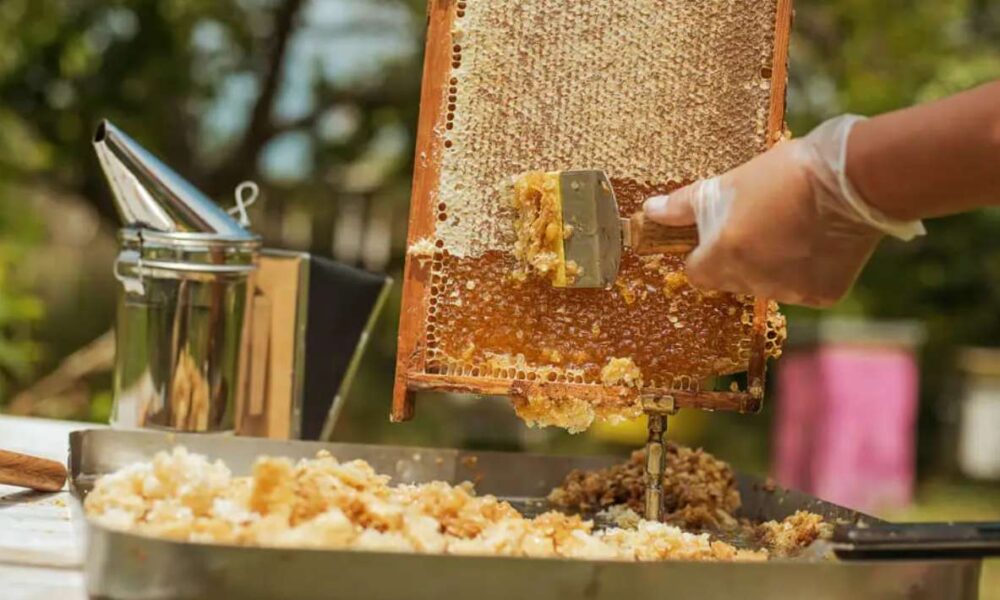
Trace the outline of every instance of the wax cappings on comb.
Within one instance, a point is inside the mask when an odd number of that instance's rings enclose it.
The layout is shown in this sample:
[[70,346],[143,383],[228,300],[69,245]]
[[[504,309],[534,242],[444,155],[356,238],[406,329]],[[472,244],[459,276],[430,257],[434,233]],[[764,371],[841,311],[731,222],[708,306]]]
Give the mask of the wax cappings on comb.
[[[580,425],[590,419],[638,414],[643,401],[714,409],[753,410],[760,406],[765,356],[779,354],[784,321],[767,300],[698,291],[685,282],[682,255],[641,257],[624,249],[618,275],[610,289],[557,289],[546,279],[518,274],[519,262],[513,253],[516,212],[509,202],[510,175],[533,169],[562,172],[597,164],[608,173],[623,217],[636,212],[644,199],[744,162],[776,140],[782,129],[789,7],[788,0],[737,3],[636,0],[586,3],[498,0],[475,2],[431,1],[413,196],[393,416],[400,421],[412,417],[414,391],[444,389],[517,397],[523,415],[535,411],[537,422]],[[715,376],[749,369],[748,387],[734,391],[708,391],[702,383]],[[629,362],[639,376],[617,379],[614,366]]]

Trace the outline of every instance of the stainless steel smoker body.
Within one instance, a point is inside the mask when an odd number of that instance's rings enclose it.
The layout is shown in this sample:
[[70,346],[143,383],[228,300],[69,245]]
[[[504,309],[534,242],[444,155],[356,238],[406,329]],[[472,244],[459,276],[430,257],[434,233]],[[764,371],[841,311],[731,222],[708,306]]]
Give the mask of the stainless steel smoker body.
[[112,424],[124,427],[149,427],[187,431],[224,431],[234,429],[236,408],[245,392],[246,363],[240,359],[246,340],[253,289],[248,280],[257,268],[261,240],[185,179],[108,121],[101,121],[95,133],[93,144],[124,226],[119,233],[120,251],[113,270],[119,286]]
[[[981,562],[977,560],[836,561],[804,558],[775,560],[765,563],[699,563],[676,561],[650,563],[406,554],[358,551],[268,548],[176,542],[116,531],[86,522],[86,576],[91,597],[125,599],[199,598],[394,599],[408,600],[475,597],[479,600],[530,598],[642,599],[647,598],[759,599],[789,598],[871,600],[976,599]],[[71,433],[69,462],[73,492],[81,501],[98,476],[180,444],[192,451],[225,461],[235,474],[247,474],[258,455],[313,457],[318,449],[326,449],[341,459],[364,459],[397,482],[476,481],[478,491],[511,499],[523,510],[544,510],[544,497],[571,469],[601,467],[615,462],[614,458],[538,456],[526,454],[236,438],[229,436],[130,431],[94,430]],[[780,519],[802,508],[835,520],[861,523],[870,517],[798,492],[766,488],[751,477],[738,476],[743,502],[741,515],[755,520]]]
[[253,238],[210,238],[201,234],[165,233],[125,228],[118,233],[122,249],[115,265],[115,274],[123,284],[119,291],[112,423],[121,427],[152,427],[190,431],[216,431],[233,429],[235,410],[243,385],[240,356],[246,342],[246,317],[253,294],[248,278],[256,267],[260,241]]

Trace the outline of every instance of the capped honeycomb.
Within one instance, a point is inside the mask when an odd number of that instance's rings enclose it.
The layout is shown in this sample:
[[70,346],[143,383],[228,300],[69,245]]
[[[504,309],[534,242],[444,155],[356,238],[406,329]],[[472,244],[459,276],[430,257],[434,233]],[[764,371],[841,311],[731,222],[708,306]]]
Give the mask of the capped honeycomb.
[[[429,123],[419,137],[410,235],[412,252],[407,268],[395,402],[397,407],[409,390],[435,387],[512,395],[519,412],[531,422],[583,429],[596,418],[632,417],[640,412],[640,396],[701,392],[703,383],[714,376],[747,370],[754,352],[778,356],[785,325],[773,302],[766,305],[767,336],[754,348],[754,298],[698,290],[687,284],[681,255],[641,257],[624,250],[618,279],[609,290],[554,288],[556,277],[524,277],[526,253],[516,234],[525,223],[509,200],[510,177],[521,173],[595,168],[609,174],[623,217],[639,209],[645,198],[727,170],[762,152],[780,129],[783,97],[772,89],[776,67],[784,60],[787,35],[778,35],[782,0],[607,0],[563,3],[546,0],[432,0],[421,119]],[[608,380],[627,363],[628,377]]]

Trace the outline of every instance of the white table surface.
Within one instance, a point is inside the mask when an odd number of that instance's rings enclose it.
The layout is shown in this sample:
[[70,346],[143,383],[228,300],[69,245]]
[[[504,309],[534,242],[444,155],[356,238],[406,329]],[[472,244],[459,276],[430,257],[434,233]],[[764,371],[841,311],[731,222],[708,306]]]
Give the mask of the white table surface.
[[[81,567],[82,531],[77,530],[71,516],[71,498],[68,491],[41,493],[0,484],[0,587],[3,599],[18,600],[82,599],[87,597]],[[65,462],[67,457],[69,432],[80,429],[94,428],[95,424],[4,416],[0,415],[0,449],[30,454]]]

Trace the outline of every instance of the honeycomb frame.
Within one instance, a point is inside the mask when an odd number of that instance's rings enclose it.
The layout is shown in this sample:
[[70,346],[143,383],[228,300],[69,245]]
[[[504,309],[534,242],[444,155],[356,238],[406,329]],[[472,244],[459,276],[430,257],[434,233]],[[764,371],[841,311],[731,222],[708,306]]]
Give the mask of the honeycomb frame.
[[[761,407],[767,352],[781,342],[767,321],[774,316],[773,304],[762,298],[745,300],[748,314],[752,315],[745,347],[740,348],[748,376],[746,389],[727,391],[702,391],[697,380],[676,375],[669,385],[648,385],[640,390],[633,387],[600,385],[565,370],[510,364],[489,368],[452,357],[444,361],[435,358],[437,326],[434,318],[440,294],[440,275],[450,257],[438,225],[447,223],[446,202],[439,200],[442,184],[442,160],[453,144],[450,135],[460,114],[460,72],[462,68],[462,22],[469,4],[488,0],[429,0],[427,37],[413,183],[404,282],[396,373],[391,418],[395,421],[409,420],[414,415],[414,393],[423,389],[526,398],[531,394],[577,398],[599,404],[634,403],[641,398],[646,407],[692,408],[754,412]],[[788,43],[791,24],[791,0],[774,0],[773,41],[770,65],[762,68],[770,82],[767,112],[762,118],[765,147],[777,142],[783,135]],[[681,183],[672,182],[664,191],[678,187]]]

